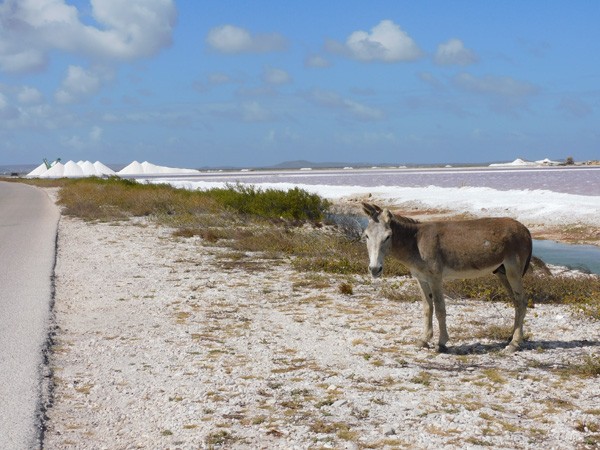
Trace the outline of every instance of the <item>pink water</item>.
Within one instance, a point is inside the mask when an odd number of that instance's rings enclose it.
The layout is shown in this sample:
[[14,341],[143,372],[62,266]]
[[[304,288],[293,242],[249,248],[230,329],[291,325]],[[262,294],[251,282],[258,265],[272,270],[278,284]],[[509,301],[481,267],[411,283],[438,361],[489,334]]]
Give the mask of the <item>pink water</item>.
[[290,183],[314,185],[379,186],[423,187],[434,186],[453,188],[470,186],[475,187],[488,187],[499,190],[545,190],[579,195],[600,196],[600,167],[562,167],[560,168],[476,168],[410,169],[350,169],[306,170],[231,172],[212,172],[184,179],[192,181],[210,181],[256,183]]

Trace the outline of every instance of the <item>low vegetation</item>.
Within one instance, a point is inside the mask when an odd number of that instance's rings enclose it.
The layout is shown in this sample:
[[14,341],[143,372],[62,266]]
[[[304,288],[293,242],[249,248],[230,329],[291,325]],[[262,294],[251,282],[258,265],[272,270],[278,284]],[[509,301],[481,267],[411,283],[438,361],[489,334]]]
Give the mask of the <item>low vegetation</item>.
[[[267,258],[291,258],[295,269],[306,272],[321,272],[344,275],[365,274],[368,262],[364,244],[358,240],[356,230],[327,223],[326,214],[331,205],[327,200],[298,188],[287,191],[270,189],[264,190],[250,186],[234,185],[203,191],[191,191],[160,184],[144,184],[117,178],[102,179],[87,178],[74,180],[38,180],[31,183],[49,187],[60,187],[59,204],[63,206],[63,213],[87,220],[112,221],[145,216],[176,229],[173,235],[181,237],[201,236],[208,244],[230,247],[237,252],[263,252]],[[574,277],[550,275],[537,267],[526,275],[525,283],[530,306],[540,303],[558,303],[569,304],[594,319],[600,319],[600,278],[595,276]],[[480,279],[451,281],[446,284],[446,292],[451,297],[464,297],[506,302],[510,301],[497,279],[491,275]],[[418,299],[418,289],[399,285],[399,289],[390,289],[383,294],[394,301],[410,301]],[[407,269],[390,257],[386,263],[386,277],[407,276]],[[349,284],[339,290],[350,295],[352,290]]]

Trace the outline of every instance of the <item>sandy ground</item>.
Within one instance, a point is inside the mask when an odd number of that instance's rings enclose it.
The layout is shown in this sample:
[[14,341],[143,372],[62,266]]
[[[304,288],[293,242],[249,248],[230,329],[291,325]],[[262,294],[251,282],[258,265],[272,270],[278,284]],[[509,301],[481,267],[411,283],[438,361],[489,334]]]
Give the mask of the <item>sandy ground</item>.
[[[413,343],[421,328],[420,303],[398,303],[381,297],[381,288],[413,281],[388,278],[374,284],[367,276],[352,278],[294,272],[288,260],[267,260],[256,254],[244,254],[206,244],[199,238],[173,238],[170,230],[142,220],[116,224],[91,224],[63,216],[59,229],[55,308],[56,333],[50,359],[53,378],[44,449],[222,448],[506,448],[549,449],[592,448],[600,442],[600,380],[571,373],[569,369],[600,351],[600,323],[584,318],[565,306],[540,305],[528,311],[525,331],[531,336],[526,349],[511,356],[499,352],[499,341],[487,338],[492,326],[509,326],[514,312],[505,304],[458,299],[447,301],[452,354],[437,354],[432,350],[416,349]],[[351,296],[340,292],[341,282],[351,282],[353,289]]]

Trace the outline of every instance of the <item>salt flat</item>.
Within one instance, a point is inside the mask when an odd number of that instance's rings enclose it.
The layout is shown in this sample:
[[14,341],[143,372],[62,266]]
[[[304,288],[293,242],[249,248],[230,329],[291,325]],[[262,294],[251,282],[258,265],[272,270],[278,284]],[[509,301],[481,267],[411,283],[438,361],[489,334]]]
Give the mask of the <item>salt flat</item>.
[[[294,272],[288,260],[265,260],[260,254],[243,254],[205,244],[200,238],[173,238],[170,229],[141,220],[115,224],[92,224],[63,216],[59,229],[55,308],[56,330],[54,351],[50,363],[55,375],[53,404],[48,413],[45,449],[85,448],[199,448],[221,445],[225,448],[456,448],[490,446],[505,448],[582,448],[598,436],[600,394],[597,379],[570,374],[568,367],[583,363],[600,349],[599,324],[564,306],[540,305],[528,311],[525,328],[530,337],[526,350],[509,356],[498,352],[499,341],[486,338],[490,325],[511,325],[513,310],[509,305],[459,299],[447,301],[449,331],[457,353],[441,355],[414,347],[413,342],[421,327],[420,303],[398,303],[381,297],[382,286],[403,283],[403,279],[387,279],[375,284],[367,276],[345,277]],[[354,287],[352,295],[342,295],[338,285],[349,280]]]

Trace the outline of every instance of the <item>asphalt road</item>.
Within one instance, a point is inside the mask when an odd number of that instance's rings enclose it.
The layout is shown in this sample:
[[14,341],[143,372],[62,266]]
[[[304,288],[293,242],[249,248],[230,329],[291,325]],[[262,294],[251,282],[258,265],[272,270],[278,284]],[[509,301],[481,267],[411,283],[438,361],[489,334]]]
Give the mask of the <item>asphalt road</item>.
[[0,182],[0,448],[14,450],[39,448],[42,435],[40,413],[43,372],[43,351],[46,345],[51,308],[52,280],[56,249],[56,239],[59,211],[43,190],[18,183]]

